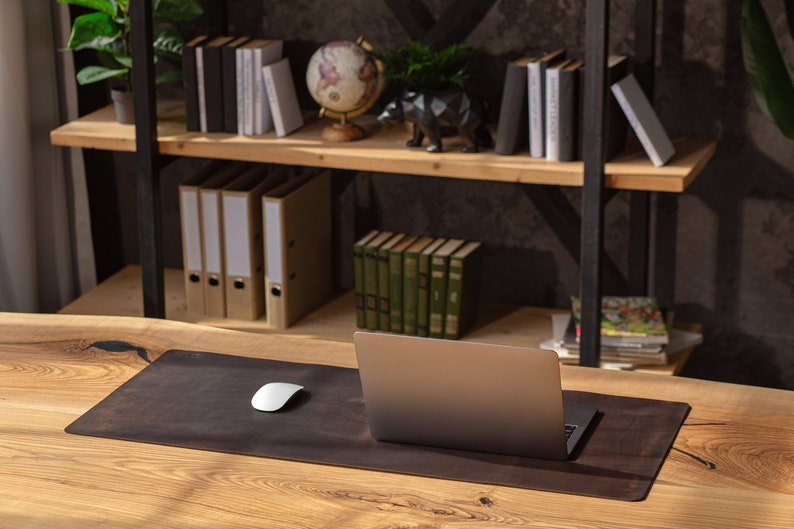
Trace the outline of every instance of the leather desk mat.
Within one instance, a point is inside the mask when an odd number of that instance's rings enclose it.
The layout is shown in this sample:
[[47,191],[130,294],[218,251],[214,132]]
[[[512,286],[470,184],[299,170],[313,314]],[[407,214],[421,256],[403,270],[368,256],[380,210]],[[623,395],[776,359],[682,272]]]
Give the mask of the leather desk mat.
[[[67,427],[68,433],[359,468],[625,500],[641,500],[646,496],[689,410],[688,404],[572,391],[563,392],[566,401],[594,404],[600,410],[571,459],[564,462],[376,441],[370,437],[358,373],[356,369],[276,361],[194,351],[168,351]],[[270,413],[255,411],[249,401],[257,389],[269,381],[295,382],[306,387],[280,412]]]

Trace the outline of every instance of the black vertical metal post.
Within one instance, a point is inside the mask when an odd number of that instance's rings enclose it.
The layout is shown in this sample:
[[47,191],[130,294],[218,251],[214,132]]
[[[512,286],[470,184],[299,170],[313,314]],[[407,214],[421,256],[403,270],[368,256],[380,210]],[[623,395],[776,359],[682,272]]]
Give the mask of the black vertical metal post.
[[[631,215],[628,257],[630,294],[639,295],[647,294],[649,290],[648,265],[649,261],[650,219],[650,192],[633,191],[630,198]],[[653,100],[655,56],[656,0],[635,0],[635,37],[634,74],[649,99]]]
[[140,252],[144,309],[144,317],[165,318],[165,307],[162,250],[162,242],[158,150],[156,126],[156,104],[154,62],[152,43],[153,28],[152,0],[130,0],[129,11],[131,22],[131,51],[134,70],[132,81],[135,103],[136,155],[136,175],[138,190],[138,201]]
[[584,176],[582,204],[582,224],[580,272],[581,323],[580,366],[598,367],[600,363],[601,279],[603,240],[603,226],[605,141],[605,113],[607,98],[607,65],[609,18],[609,0],[588,0],[587,5],[584,104]]

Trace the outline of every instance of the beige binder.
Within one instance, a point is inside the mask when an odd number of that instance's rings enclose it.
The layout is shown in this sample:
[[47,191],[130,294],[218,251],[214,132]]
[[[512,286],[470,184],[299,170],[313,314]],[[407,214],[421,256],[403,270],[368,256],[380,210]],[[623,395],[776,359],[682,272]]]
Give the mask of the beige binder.
[[262,207],[262,194],[286,181],[286,171],[271,171],[268,165],[258,164],[248,169],[222,190],[222,206],[223,214],[226,308],[226,318],[256,320],[265,313],[264,282],[264,261]]
[[266,311],[269,327],[276,329],[286,329],[329,298],[332,288],[330,170],[317,173],[305,173],[265,194],[263,198],[263,218],[265,238]]
[[179,196],[183,260],[183,265],[185,281],[186,303],[188,312],[202,314],[206,312],[204,294],[204,273],[202,261],[202,246],[201,223],[199,201],[199,190],[201,185],[207,182],[221,170],[228,162],[218,160],[210,162],[178,186]]
[[226,314],[225,291],[225,276],[223,254],[223,224],[221,190],[244,171],[249,166],[245,163],[239,162],[231,162],[212,181],[205,184],[199,189],[201,218],[203,261],[203,266],[205,274],[204,289],[206,312],[207,316],[223,318]]

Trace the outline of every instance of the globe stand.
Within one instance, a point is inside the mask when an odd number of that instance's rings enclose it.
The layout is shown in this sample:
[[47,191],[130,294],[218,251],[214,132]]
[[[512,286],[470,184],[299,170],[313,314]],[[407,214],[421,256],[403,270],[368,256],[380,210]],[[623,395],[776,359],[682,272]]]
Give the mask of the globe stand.
[[365,137],[365,133],[364,129],[342,117],[341,122],[330,125],[324,128],[322,132],[322,138],[327,141],[338,142],[345,142],[361,140]]

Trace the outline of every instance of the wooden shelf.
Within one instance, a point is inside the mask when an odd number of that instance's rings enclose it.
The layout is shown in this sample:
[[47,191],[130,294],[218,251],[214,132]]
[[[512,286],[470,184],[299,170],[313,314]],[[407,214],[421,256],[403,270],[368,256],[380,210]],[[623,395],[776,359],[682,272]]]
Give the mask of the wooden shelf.
[[[354,297],[352,291],[339,296],[306,317],[295,325],[285,330],[270,329],[264,320],[249,321],[215,318],[188,312],[186,307],[183,270],[165,268],[166,319],[255,333],[287,335],[300,338],[342,342],[351,342],[355,326]],[[465,334],[462,340],[505,345],[536,347],[551,336],[551,314],[563,312],[555,309],[493,305],[484,307],[474,328]],[[91,291],[75,300],[59,311],[64,314],[105,315],[139,317],[143,315],[143,308],[140,266],[129,265]],[[673,375],[678,373],[687,360],[693,348],[676,353],[669,365],[638,366],[635,371],[654,374]]]
[[[362,116],[355,121],[369,132],[367,139],[349,143],[334,143],[321,140],[321,131],[330,121],[307,117],[307,125],[285,138],[276,138],[273,132],[258,136],[242,136],[234,134],[185,132],[183,102],[169,101],[158,105],[158,137],[160,153],[168,155],[275,163],[379,172],[397,173],[478,180],[571,186],[583,186],[583,162],[553,162],[531,157],[525,152],[510,156],[499,156],[490,151],[479,153],[463,153],[458,150],[461,140],[456,137],[445,140],[445,152],[432,154],[420,149],[409,149],[404,145],[408,135],[403,127],[381,128],[372,116]],[[683,192],[715,153],[715,142],[710,140],[675,139],[677,154],[665,167],[654,167],[640,146],[634,146],[605,165],[605,186],[614,189],[671,192]],[[106,107],[51,131],[51,141],[54,145],[131,152],[135,152],[135,126],[117,124],[112,107]]]

